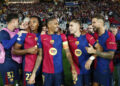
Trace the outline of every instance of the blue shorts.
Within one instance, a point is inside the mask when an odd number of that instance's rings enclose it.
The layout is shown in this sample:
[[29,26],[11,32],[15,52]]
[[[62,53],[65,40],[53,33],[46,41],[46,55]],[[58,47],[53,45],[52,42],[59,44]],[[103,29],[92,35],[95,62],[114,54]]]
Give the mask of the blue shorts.
[[43,80],[43,86],[62,86],[63,84],[63,80],[64,82],[63,78],[64,80],[63,73],[51,74],[45,73],[44,72],[42,76]]
[[96,71],[94,71],[94,82],[96,82],[103,86],[112,86],[112,78],[113,80],[112,76],[113,78],[112,74],[107,74],[109,73],[104,74],[100,72]]
[[4,63],[2,64],[0,64],[0,71],[1,75],[0,73],[1,77],[1,83],[5,84],[3,85],[8,84],[14,84],[14,81],[17,80],[17,77],[19,74],[17,70],[18,70],[17,67],[19,65],[10,58],[6,58]]
[[73,85],[75,86],[91,86],[91,79],[90,74],[80,74],[78,75],[78,79],[76,83],[76,84]]
[[[24,86],[34,86],[34,84],[28,84],[27,82],[29,79],[31,75],[32,71],[26,72],[25,69],[25,56],[23,59],[23,64],[22,62],[23,66],[22,64],[23,70],[23,82]],[[40,67],[39,67],[36,73],[36,77],[39,73],[40,69]]]
[[0,72],[0,79],[1,77],[0,81],[3,85],[4,86],[6,83],[6,85],[10,84],[14,84],[15,78],[15,76],[14,71],[11,71],[7,72]]
[[34,84],[30,84],[26,83],[28,82],[32,72],[24,72],[24,77],[23,75],[24,80],[23,78],[24,82],[23,80],[23,86],[34,86]]

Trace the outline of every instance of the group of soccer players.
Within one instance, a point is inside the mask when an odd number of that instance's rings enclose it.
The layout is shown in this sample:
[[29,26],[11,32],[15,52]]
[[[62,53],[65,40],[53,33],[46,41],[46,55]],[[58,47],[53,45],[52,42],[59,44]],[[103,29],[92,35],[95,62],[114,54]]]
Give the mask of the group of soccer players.
[[[115,52],[117,48],[115,36],[109,31],[105,29],[104,22],[104,17],[100,15],[97,15],[92,18],[92,27],[96,29],[94,29],[95,33],[89,34],[91,33],[82,34],[81,31],[81,25],[82,23],[78,20],[75,19],[70,21],[69,26],[69,28],[70,34],[66,36],[65,34],[58,34],[57,32],[59,28],[59,24],[57,19],[53,17],[49,18],[47,21],[46,26],[48,30],[48,31],[43,32],[45,33],[41,35],[42,31],[41,23],[38,16],[32,16],[29,18],[24,19],[20,26],[20,31],[12,36],[10,38],[10,34],[6,31],[4,29],[0,31],[0,41],[3,46],[4,46],[5,52],[5,59],[4,63],[0,63],[0,77],[2,78],[1,82],[3,82],[3,86],[13,86],[15,80],[19,80],[20,73],[19,75],[20,63],[22,62],[23,85],[21,86],[35,86],[35,79],[41,68],[42,72],[43,86],[64,86],[63,62],[62,57],[62,50],[64,49],[66,53],[67,58],[71,66],[71,70],[73,79],[74,86],[100,86],[98,85],[105,86],[112,86],[112,82],[113,76],[112,74],[113,70],[113,59]],[[17,14],[9,14],[7,18],[8,25],[6,29],[7,29],[12,32],[14,32],[16,28],[18,28],[19,23]],[[12,57],[12,55],[17,55],[20,60],[19,61],[15,61]],[[117,40],[119,40],[119,33],[117,37],[118,38]]]

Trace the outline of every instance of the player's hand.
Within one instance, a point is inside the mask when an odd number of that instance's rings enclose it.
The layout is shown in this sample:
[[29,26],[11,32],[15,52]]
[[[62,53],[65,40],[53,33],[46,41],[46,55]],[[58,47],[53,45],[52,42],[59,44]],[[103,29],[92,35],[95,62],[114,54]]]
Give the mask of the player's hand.
[[77,80],[77,72],[75,68],[73,68],[72,71],[73,83],[76,84]]
[[26,31],[19,31],[17,34],[20,36],[24,33],[29,33]]
[[98,51],[103,51],[103,47],[98,43],[97,42],[95,46]]
[[28,82],[26,83],[30,84],[34,84],[35,82],[35,74],[33,73],[30,78]]
[[88,59],[85,64],[85,68],[88,70],[89,70],[93,61],[93,60]]
[[96,52],[96,51],[93,47],[93,46],[89,44],[89,47],[85,47],[88,53],[91,54],[95,54]]
[[27,53],[32,54],[37,54],[38,52],[38,50],[37,45],[31,48],[27,49]]

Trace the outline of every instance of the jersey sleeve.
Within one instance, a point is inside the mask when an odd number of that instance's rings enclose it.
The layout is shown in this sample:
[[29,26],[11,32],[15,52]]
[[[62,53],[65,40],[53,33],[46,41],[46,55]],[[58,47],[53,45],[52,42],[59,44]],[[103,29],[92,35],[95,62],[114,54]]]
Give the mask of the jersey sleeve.
[[68,49],[69,48],[67,38],[65,34],[61,34],[62,41],[63,43],[63,47],[64,49]]
[[65,42],[67,41],[67,38],[65,34],[61,34],[62,41]]
[[18,37],[16,43],[23,45],[24,44],[24,40],[25,40],[27,34],[25,33],[22,34],[22,35]]
[[12,47],[15,43],[17,41],[18,35],[17,34],[10,40],[4,40],[3,39],[2,44],[6,50],[7,49],[8,49]]
[[120,40],[120,33],[117,33],[116,36],[116,41]]
[[117,47],[115,40],[115,36],[110,32],[108,32],[109,37],[106,42],[107,49],[110,51],[114,51],[118,48]]
[[89,44],[91,44],[93,47],[96,43],[96,42],[93,36],[88,33],[86,34],[86,38]]

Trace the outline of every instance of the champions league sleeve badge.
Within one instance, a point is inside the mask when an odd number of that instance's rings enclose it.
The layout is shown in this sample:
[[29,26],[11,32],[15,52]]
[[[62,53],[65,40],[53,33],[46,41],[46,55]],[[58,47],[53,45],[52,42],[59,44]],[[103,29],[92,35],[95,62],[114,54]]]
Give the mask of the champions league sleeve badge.
[[76,49],[75,52],[76,57],[77,56],[81,56],[82,52],[80,49]]
[[55,48],[50,48],[49,51],[50,55],[54,55],[53,56],[57,54],[57,49]]

